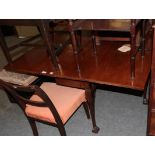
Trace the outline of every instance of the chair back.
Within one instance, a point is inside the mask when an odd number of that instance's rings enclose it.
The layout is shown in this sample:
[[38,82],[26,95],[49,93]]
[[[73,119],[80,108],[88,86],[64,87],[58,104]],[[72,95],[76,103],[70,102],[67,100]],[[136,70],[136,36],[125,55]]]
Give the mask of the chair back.
[[[53,103],[48,96],[40,87],[36,85],[22,86],[11,84],[2,80],[0,80],[0,88],[1,88],[9,95],[17,102],[24,112],[25,114],[25,109],[27,104],[34,106],[41,107],[48,107],[53,115],[55,120],[56,124],[62,124],[62,121]],[[37,95],[42,101],[34,101],[30,99],[33,94]]]

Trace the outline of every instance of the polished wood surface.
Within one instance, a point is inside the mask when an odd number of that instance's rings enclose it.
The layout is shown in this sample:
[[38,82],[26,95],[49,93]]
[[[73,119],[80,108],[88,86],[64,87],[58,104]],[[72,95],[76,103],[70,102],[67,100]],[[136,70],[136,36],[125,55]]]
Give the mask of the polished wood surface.
[[[16,60],[6,66],[5,69],[16,72],[29,74],[36,75],[41,75],[51,77],[55,77],[56,83],[62,85],[70,86],[80,88],[89,87],[88,92],[91,96],[93,101],[92,107],[89,107],[90,112],[92,113],[93,117],[94,126],[96,126],[95,117],[95,107],[94,103],[95,97],[95,84],[111,85],[114,86],[128,88],[143,91],[145,90],[148,79],[150,73],[151,63],[151,52],[145,52],[145,57],[142,58],[143,54],[136,50],[136,54],[130,51],[125,53],[119,52],[117,49],[123,45],[131,42],[116,41],[104,41],[97,47],[96,52],[93,51],[93,47],[90,36],[89,38],[84,38],[83,44],[81,50],[75,54],[73,46],[70,44],[63,47],[60,55],[54,56],[58,64],[58,68],[53,65],[51,58],[45,47],[35,47],[28,51],[22,56]],[[135,77],[133,80],[130,75],[131,69],[130,59],[134,57],[135,59]],[[120,31],[120,27],[123,32],[130,32],[129,21],[125,24],[119,26],[119,28],[114,29]],[[47,43],[48,47],[53,49],[47,49],[50,51],[54,51],[53,47],[50,43],[49,37],[46,32],[42,33],[47,36],[43,37]],[[133,46],[135,46],[135,36],[131,36],[133,37]],[[95,29],[100,30],[100,25],[96,25]],[[70,30],[71,33],[74,33],[74,25]],[[114,28],[111,26],[107,29],[111,31]],[[98,131],[100,128],[94,128],[94,131]],[[71,40],[74,41],[74,36],[72,36]],[[152,114],[149,118],[153,118]],[[153,122],[155,120],[149,119]],[[106,26],[104,29],[106,30]]]
[[57,77],[65,79],[85,81],[93,83],[103,84],[134,89],[139,90],[144,90],[145,85],[150,71],[151,59],[151,52],[146,52],[144,59],[141,58],[141,54],[138,52],[136,59],[136,76],[134,80],[131,80],[130,75],[130,52],[124,53],[117,51],[117,48],[127,42],[109,42],[104,41],[98,48],[95,55],[92,51],[92,45],[90,41],[87,41],[83,49],[79,54],[75,55],[71,45],[67,46],[66,47],[58,58],[57,60],[59,64],[59,69],[57,70],[54,68],[49,57],[48,56],[44,48],[33,48],[33,50],[28,52],[23,56],[15,61],[11,64],[9,64],[5,67],[6,69],[18,72],[31,74],[49,76],[53,77]]
[[[90,31],[92,35],[92,39],[94,51],[96,51],[96,45],[95,38],[98,33],[98,32],[102,31],[103,32],[112,32],[114,33],[119,32],[119,34],[122,32],[128,33],[129,35],[131,45],[130,56],[130,73],[131,79],[134,79],[135,77],[135,58],[137,53],[136,42],[136,37],[138,30],[143,31],[141,32],[142,36],[141,40],[142,40],[140,44],[142,43],[142,58],[144,55],[145,46],[144,48],[145,40],[145,34],[144,36],[145,28],[145,20],[139,19],[140,20],[134,19],[84,19],[75,21],[72,26],[74,31],[76,32],[77,30],[84,31]],[[76,39],[72,39],[72,43],[74,48],[75,55],[77,52],[77,46],[74,40]],[[73,33],[72,34],[73,36]]]
[[[79,46],[79,42],[77,42],[77,38],[75,34],[74,36],[74,31],[77,35],[77,30],[90,30],[91,32],[98,31],[110,31],[115,32],[113,31],[124,32],[129,32],[131,36],[130,37],[131,44],[130,59],[128,60],[130,63],[130,70],[129,74],[132,81],[135,77],[135,66],[136,66],[135,62],[135,58],[137,53],[136,44],[136,31],[138,23],[139,23],[144,20],[139,20],[131,19],[133,20],[113,19],[91,19],[86,20],[75,20],[74,24],[71,19],[70,21],[69,19],[68,26],[68,31],[70,32],[71,36],[72,44],[74,53],[77,55],[80,49]],[[10,20],[0,20],[0,25],[6,24],[7,25],[19,25],[17,24],[26,25],[30,25],[30,24],[38,26],[42,35],[41,35],[45,43],[47,50],[48,53],[55,68],[58,69],[57,57],[57,53],[60,53],[54,50],[54,39],[53,34],[50,41],[49,32],[49,24],[50,20],[36,19],[38,20],[23,20],[25,19],[19,20],[12,20],[8,19]],[[4,52],[8,61],[12,63],[12,59],[9,52],[10,52],[10,48],[8,48],[4,40],[3,35],[1,35],[1,44]],[[93,46],[95,51],[96,51],[95,40],[95,35],[94,33],[92,37],[93,39]],[[61,51],[68,42],[66,42],[64,46],[59,48]],[[142,58],[144,55],[144,48],[142,48]],[[142,40],[144,40],[143,38],[142,36]],[[74,57],[78,57],[80,56],[76,56]],[[80,58],[76,58],[74,59],[78,59]],[[18,44],[21,45],[23,44]],[[80,60],[75,60],[78,61]]]
[[147,134],[150,135],[155,135],[155,24],[153,27],[154,31],[153,42],[153,48],[152,59],[151,72],[151,76],[150,91],[149,102],[148,115],[148,119]]

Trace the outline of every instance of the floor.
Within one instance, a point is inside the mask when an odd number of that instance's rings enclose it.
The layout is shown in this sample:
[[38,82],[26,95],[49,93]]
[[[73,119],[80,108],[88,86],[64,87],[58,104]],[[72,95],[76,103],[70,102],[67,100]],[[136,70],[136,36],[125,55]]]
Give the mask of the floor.
[[[130,136],[142,136],[146,135],[146,128],[147,110],[147,106],[142,104],[142,97],[126,94],[104,90],[98,89],[96,93],[96,116],[97,124],[100,128],[99,134],[95,134],[91,132],[92,127],[91,125],[91,121],[87,119],[84,112],[83,107],[80,107],[73,117],[70,119],[66,125],[66,129],[67,135],[72,136]],[[32,132],[28,123],[20,108],[15,104],[10,103],[7,97],[3,91],[0,91],[0,135],[16,135],[31,136]],[[43,124],[37,123],[40,135],[49,136],[57,136],[60,134],[56,128],[49,126]]]

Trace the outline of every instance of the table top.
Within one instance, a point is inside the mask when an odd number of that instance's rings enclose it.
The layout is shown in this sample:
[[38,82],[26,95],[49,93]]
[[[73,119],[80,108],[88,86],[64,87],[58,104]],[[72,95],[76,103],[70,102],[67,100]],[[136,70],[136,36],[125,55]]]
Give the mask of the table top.
[[[129,19],[81,19],[83,20],[78,20],[74,22],[73,26],[75,30],[90,30],[105,31],[109,31],[130,32],[131,22],[131,20]],[[136,20],[136,23],[134,24],[138,24],[140,21],[141,20]]]
[[147,51],[143,60],[139,51],[136,57],[136,62],[135,79],[131,81],[130,74],[130,52],[122,53],[117,50],[122,44],[126,44],[126,42],[118,42],[120,41],[114,42],[104,41],[104,43],[97,47],[96,55],[93,51],[91,42],[87,41],[84,47],[77,56],[75,55],[72,49],[71,45],[66,46],[66,47],[58,58],[59,68],[58,70],[55,70],[52,64],[50,59],[47,54],[47,51],[43,48],[39,47],[34,48],[18,59],[13,62],[12,64],[8,64],[5,69],[21,73],[25,73],[35,75],[41,75],[55,77],[60,77],[58,78],[77,80],[84,81],[101,84],[111,85],[121,87],[129,88],[139,90],[144,90],[147,79],[150,72],[151,58],[151,53]]

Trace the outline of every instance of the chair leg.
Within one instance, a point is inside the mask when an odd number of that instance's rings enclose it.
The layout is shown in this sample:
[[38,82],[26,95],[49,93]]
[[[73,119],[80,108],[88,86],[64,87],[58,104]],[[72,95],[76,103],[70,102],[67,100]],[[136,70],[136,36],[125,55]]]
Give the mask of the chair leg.
[[49,33],[49,23],[45,20],[41,20],[41,22],[39,26],[41,34],[43,38],[45,43],[48,50],[46,51],[48,51],[48,55],[49,55],[51,60],[53,64],[55,69],[58,69],[58,64],[56,56],[54,49],[54,43],[50,41],[49,35],[48,31]]
[[92,38],[93,50],[96,55],[96,50],[97,52],[96,47],[96,41],[95,32],[92,32]]
[[91,34],[92,38],[91,36],[93,47],[93,51],[95,55],[96,53],[96,34],[94,30],[94,26],[92,22],[91,24],[91,30],[92,30]]
[[82,31],[79,31],[79,41],[80,39],[79,43],[80,49],[82,45]]
[[131,25],[131,45],[130,58],[131,72],[130,70],[131,74],[130,72],[131,76],[132,81],[135,77],[135,64],[136,50],[136,33],[135,24],[135,20],[132,20]]
[[58,130],[59,130],[61,136],[66,136],[66,132],[64,126],[58,126]]
[[87,102],[86,102],[84,103],[83,104],[83,105],[87,118],[90,119],[90,115]]
[[28,117],[27,117],[33,132],[34,137],[35,136],[36,136],[40,135],[38,133],[37,127],[35,122],[36,121],[32,119]]
[[76,31],[75,33],[75,37],[78,50],[79,52],[81,50],[82,46],[82,31]]
[[73,24],[72,20],[67,20],[69,21],[68,26],[69,26],[69,30],[71,38],[72,47],[73,47],[74,54],[78,54],[77,44],[75,35],[75,31],[73,29]]
[[141,54],[142,58],[144,58],[145,52],[145,21],[144,19],[142,26],[142,46],[141,44],[142,48]]

